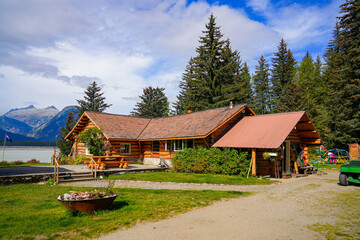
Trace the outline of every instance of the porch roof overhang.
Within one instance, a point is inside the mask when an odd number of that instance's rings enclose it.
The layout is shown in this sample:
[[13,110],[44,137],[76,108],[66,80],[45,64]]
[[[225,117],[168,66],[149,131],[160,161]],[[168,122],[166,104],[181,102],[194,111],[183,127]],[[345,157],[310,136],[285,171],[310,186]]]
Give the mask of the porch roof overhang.
[[281,145],[287,138],[294,129],[300,138],[302,144],[314,146],[324,145],[319,135],[311,121],[306,112],[302,111],[303,112],[294,112],[273,114],[252,116],[246,116],[231,129],[212,146],[217,147],[244,148],[269,149],[275,149],[281,146]]

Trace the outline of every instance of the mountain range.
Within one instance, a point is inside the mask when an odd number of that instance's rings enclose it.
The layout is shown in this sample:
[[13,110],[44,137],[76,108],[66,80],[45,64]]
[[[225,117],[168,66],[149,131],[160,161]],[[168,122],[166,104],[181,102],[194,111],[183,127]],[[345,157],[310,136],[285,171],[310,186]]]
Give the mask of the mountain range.
[[0,117],[0,136],[4,136],[5,132],[11,137],[13,141],[55,141],[59,138],[60,128],[64,126],[67,116],[70,111],[76,112],[78,110],[73,106],[68,106],[63,109],[60,112],[56,107],[52,106],[42,109],[38,109],[31,105],[24,108],[18,108],[12,109]]

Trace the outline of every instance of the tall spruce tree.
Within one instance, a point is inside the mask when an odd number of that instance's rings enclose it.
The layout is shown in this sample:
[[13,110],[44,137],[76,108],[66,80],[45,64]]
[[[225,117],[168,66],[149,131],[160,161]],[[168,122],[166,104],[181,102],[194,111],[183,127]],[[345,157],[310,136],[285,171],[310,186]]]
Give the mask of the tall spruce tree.
[[269,104],[270,96],[270,90],[269,81],[270,72],[269,65],[264,57],[265,56],[261,56],[258,62],[259,65],[256,66],[255,74],[252,79],[253,79],[253,91],[252,104],[254,111],[258,114],[264,114],[269,113],[270,108]]
[[80,118],[84,111],[87,111],[102,112],[107,108],[111,106],[113,104],[109,104],[105,103],[105,97],[103,97],[103,93],[100,92],[101,88],[97,86],[97,84],[95,81],[89,85],[87,89],[83,92],[85,93],[84,100],[77,100],[78,104],[79,105],[75,107],[78,109],[78,118],[79,116]]
[[271,103],[271,109],[275,108],[281,96],[286,89],[289,83],[294,80],[296,71],[296,61],[290,49],[287,48],[287,45],[283,38],[281,40],[278,47],[278,52],[274,53],[275,56],[272,58],[271,81],[272,88]]
[[248,99],[248,93],[245,89],[251,90],[250,85],[246,83],[247,79],[245,79],[244,67],[241,61],[239,52],[231,49],[229,39],[222,40],[223,35],[221,34],[220,27],[216,26],[215,17],[211,14],[205,30],[199,40],[200,46],[196,48],[197,56],[191,58],[186,68],[179,86],[180,90],[177,101],[174,105],[177,113],[183,113],[189,110],[196,111],[229,105],[230,100],[240,104]]
[[325,111],[324,102],[326,88],[321,73],[321,60],[318,56],[315,62],[308,51],[297,68],[296,79],[297,83],[302,90],[302,94],[307,96],[303,97],[308,100],[311,107],[312,108],[308,108],[307,112],[309,116],[312,120],[317,130],[322,134],[325,132],[326,128],[324,115]]
[[331,148],[347,148],[349,143],[360,141],[360,70],[360,30],[360,2],[356,0],[350,1],[348,0],[340,6],[341,10],[341,15],[335,28],[333,38],[330,42],[325,56],[326,62],[326,68],[325,75],[328,86],[328,96],[326,100],[328,118],[328,131],[325,137],[326,145]]
[[313,108],[313,107],[309,98],[309,95],[305,94],[303,90],[294,80],[289,83],[288,82],[286,93],[284,90],[281,96],[275,109],[275,112],[285,112],[302,111],[306,111],[308,114]]
[[65,138],[75,125],[76,123],[75,121],[73,112],[69,112],[65,123],[65,126],[60,128],[59,138],[56,143],[56,144],[59,149],[61,153],[61,155],[65,156],[70,154],[73,143],[71,142],[66,141]]
[[143,93],[140,97],[141,101],[136,103],[135,107],[131,113],[134,116],[152,118],[160,117],[164,117],[169,115],[169,103],[167,97],[166,97],[164,92],[165,88],[160,88],[158,87],[154,88],[150,86],[143,89]]

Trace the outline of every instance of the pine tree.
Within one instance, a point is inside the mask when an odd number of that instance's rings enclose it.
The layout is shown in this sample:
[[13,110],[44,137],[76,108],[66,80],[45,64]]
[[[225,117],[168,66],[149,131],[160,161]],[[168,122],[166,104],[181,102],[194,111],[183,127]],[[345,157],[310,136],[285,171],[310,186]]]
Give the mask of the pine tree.
[[275,108],[276,105],[280,97],[286,89],[288,84],[293,81],[295,76],[296,70],[295,65],[296,67],[296,62],[290,49],[287,48],[287,45],[282,38],[278,47],[278,52],[274,53],[275,56],[272,59],[271,79],[272,87],[271,109]]
[[325,56],[327,64],[325,74],[328,92],[328,96],[326,99],[326,104],[328,107],[327,115],[328,125],[327,123],[328,131],[325,137],[326,145],[331,148],[348,148],[347,144],[360,141],[360,90],[360,47],[360,14],[360,2],[356,0],[352,1],[347,0],[341,7],[341,15],[337,24],[334,31],[333,38],[330,42]]
[[149,118],[164,117],[169,115],[169,103],[167,98],[164,93],[165,88],[157,88],[159,87],[154,88],[150,86],[148,87],[143,89],[143,94],[140,96],[141,102],[137,102],[137,103],[131,114],[138,117],[145,117]]
[[220,27],[216,26],[215,17],[211,14],[205,31],[203,31],[204,36],[201,36],[199,41],[200,46],[196,48],[197,56],[191,58],[186,68],[179,86],[180,90],[177,101],[174,105],[177,113],[183,113],[189,110],[196,111],[229,105],[230,99],[236,103],[241,103],[247,99],[249,94],[241,87],[251,90],[250,85],[245,82],[249,80],[243,78],[247,77],[246,73],[241,74],[245,66],[242,65],[239,52],[231,49],[229,39],[222,40],[223,36],[220,31]]
[[65,138],[75,125],[76,123],[74,117],[73,112],[69,112],[64,127],[61,127],[59,135],[60,138],[57,140],[56,144],[59,149],[60,149],[61,155],[66,156],[70,154],[73,143],[71,142],[66,141]]
[[319,55],[315,63],[308,51],[297,68],[296,79],[298,86],[303,90],[303,94],[305,98],[309,100],[309,103],[312,107],[306,111],[312,120],[317,130],[322,134],[326,131],[325,121],[326,117],[324,117],[325,111],[324,101],[325,95],[325,91],[326,87],[324,83],[323,78],[321,74],[321,66],[322,64]]
[[98,87],[96,82],[95,81],[89,85],[87,89],[87,90],[83,92],[85,93],[84,100],[77,100],[78,104],[77,108],[79,112],[78,117],[80,117],[84,111],[87,111],[102,112],[107,108],[111,106],[113,104],[106,104],[104,100],[105,100],[105,97],[101,96],[105,93],[100,93],[101,89],[102,88]]
[[280,98],[276,107],[275,112],[285,112],[302,111],[306,111],[308,114],[313,108],[313,107],[310,100],[309,99],[307,94],[304,94],[304,92],[295,81],[290,81],[292,82],[288,83],[286,91],[284,91]]
[[259,64],[260,65],[256,66],[255,74],[253,77],[253,100],[252,105],[255,112],[255,113],[260,114],[264,114],[269,113],[270,105],[269,107],[270,94],[269,77],[270,75],[269,70],[270,72],[269,65],[266,59],[262,55],[258,62]]

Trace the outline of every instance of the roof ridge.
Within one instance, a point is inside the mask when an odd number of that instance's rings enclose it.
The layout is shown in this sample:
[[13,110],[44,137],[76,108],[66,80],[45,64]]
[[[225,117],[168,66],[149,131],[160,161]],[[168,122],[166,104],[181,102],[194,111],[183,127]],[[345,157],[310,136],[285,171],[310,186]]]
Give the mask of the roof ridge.
[[132,118],[145,119],[150,120],[151,118],[140,117],[128,115],[120,114],[110,113],[100,112],[88,111],[84,111],[87,112],[97,114],[111,115],[116,116],[120,116]]
[[[203,112],[214,110],[225,109],[230,107],[226,106],[225,107],[215,108],[198,111],[189,113],[185,113],[171,116],[160,117],[152,118],[140,117],[128,115],[120,114],[109,113],[103,112],[85,111],[86,112],[97,114],[103,114],[117,116],[122,116],[132,118],[146,119],[148,120],[157,119],[170,118],[182,116],[192,114],[197,114]],[[234,105],[233,108],[240,106],[245,106],[248,104],[236,104],[238,105]]]
[[[189,113],[184,113],[176,115],[171,116],[161,117],[151,118],[154,119],[158,119],[169,118],[178,117],[182,116],[189,115],[197,114],[203,112],[214,110],[225,109],[230,107],[226,106],[224,107],[208,109],[199,111],[197,111]],[[237,104],[239,105],[234,105],[233,108],[240,106],[246,106],[246,104]]]
[[152,120],[153,119],[149,119],[148,123],[146,125],[139,134],[136,139],[139,140],[141,135],[145,130],[148,126]]
[[248,117],[265,117],[273,115],[280,115],[293,114],[302,113],[306,113],[306,111],[297,111],[295,112],[289,112],[277,113],[273,113],[260,115],[250,116],[245,116]]

